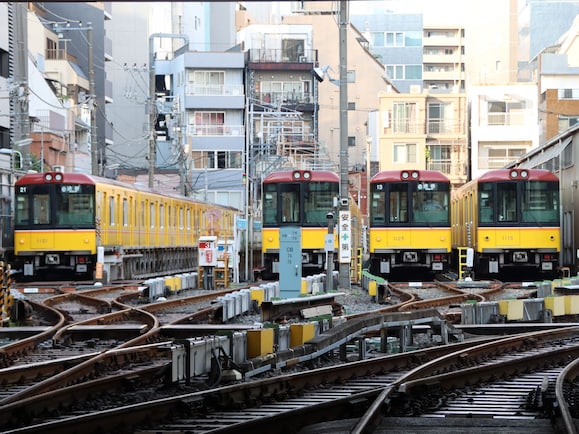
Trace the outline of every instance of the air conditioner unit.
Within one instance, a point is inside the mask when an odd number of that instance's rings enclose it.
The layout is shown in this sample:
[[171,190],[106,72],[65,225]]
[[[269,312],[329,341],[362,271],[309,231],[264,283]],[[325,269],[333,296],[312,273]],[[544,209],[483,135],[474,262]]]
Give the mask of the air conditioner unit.
[[410,93],[413,94],[417,94],[421,93],[421,86],[419,85],[411,85],[410,88]]
[[54,165],[53,167],[53,171],[56,172],[64,172],[64,166],[60,165]]
[[308,59],[307,56],[299,56],[299,63],[307,63]]

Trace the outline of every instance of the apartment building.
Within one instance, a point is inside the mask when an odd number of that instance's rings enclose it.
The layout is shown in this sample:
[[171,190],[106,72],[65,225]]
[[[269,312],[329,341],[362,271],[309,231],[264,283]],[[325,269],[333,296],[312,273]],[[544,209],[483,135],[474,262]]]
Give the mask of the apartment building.
[[173,145],[173,163],[181,169],[182,193],[204,200],[243,209],[245,205],[245,187],[243,183],[245,146],[245,88],[244,83],[245,53],[239,51],[223,52],[206,52],[190,51],[183,47],[171,60],[157,60],[155,70],[157,117],[155,129],[158,141]]
[[543,52],[538,57],[539,105],[540,143],[544,143],[573,126],[579,122],[579,18],[576,18],[568,32],[560,39],[558,44]]
[[[424,26],[422,41],[423,49],[423,55],[422,60],[423,64],[422,81],[422,86],[430,93],[438,93],[465,92],[466,82],[465,30],[463,27],[438,26]],[[413,87],[409,90],[412,91]]]
[[465,93],[433,94],[425,91],[420,93],[390,94],[380,94],[379,145],[380,168],[384,170],[389,169],[421,169],[438,170],[449,176],[453,185],[459,185],[465,182],[467,177],[468,163],[467,145],[468,141],[467,114],[467,99]]
[[319,107],[317,103],[318,82],[311,73],[317,62],[317,51],[313,47],[313,33],[311,25],[250,25],[238,32],[238,42],[248,56],[246,75],[248,145],[248,174],[253,179],[262,179],[271,172],[282,168],[311,169],[332,169],[328,155],[321,152],[318,141],[317,119]]
[[470,129],[471,174],[473,178],[478,176],[490,169],[502,168],[510,162],[517,159],[539,145],[538,104],[538,92],[537,85],[533,83],[519,83],[503,86],[496,85],[490,86],[470,86],[469,91]]
[[[113,44],[105,29],[105,22],[112,19],[111,6],[110,2],[36,2],[31,4],[32,11],[39,17],[46,30],[57,34],[56,41],[49,37],[40,39],[47,44],[45,48],[45,58],[52,61],[49,66],[55,69],[51,72],[61,88],[55,92],[61,100],[68,99],[73,103],[83,106],[77,116],[81,118],[77,125],[81,136],[86,130],[87,123],[85,117],[88,110],[90,121],[88,123],[90,130],[89,148],[91,173],[103,175],[107,164],[106,148],[113,144],[113,123],[107,116],[107,105],[113,103],[113,83],[107,77],[105,64],[113,60],[112,50]],[[67,149],[84,151],[83,138],[77,139],[72,131],[73,127],[67,126]],[[78,83],[67,83],[67,77],[73,76],[69,72],[72,67],[77,75],[89,80],[89,89],[83,88],[86,84],[82,81]],[[40,34],[29,34],[29,43],[34,43]],[[45,128],[45,116],[38,116],[40,127]],[[70,84],[70,95],[60,95],[69,84]]]

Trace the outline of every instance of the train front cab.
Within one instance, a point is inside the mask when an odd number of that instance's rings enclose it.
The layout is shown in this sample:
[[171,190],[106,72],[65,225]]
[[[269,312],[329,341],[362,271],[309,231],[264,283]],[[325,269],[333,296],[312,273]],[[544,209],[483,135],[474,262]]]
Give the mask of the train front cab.
[[[328,233],[328,215],[335,207],[335,199],[339,193],[339,179],[337,175],[331,172],[320,171],[295,170],[274,173],[266,178],[263,185],[262,240],[263,267],[260,271],[260,277],[267,280],[279,278],[280,228],[286,226],[301,227],[301,241],[302,275],[307,276],[326,272],[326,261],[325,240]],[[337,236],[334,248],[337,250]]]
[[16,183],[15,193],[14,270],[20,271],[17,278],[23,280],[28,280],[61,275],[73,275],[79,278],[92,277],[96,255],[96,239],[94,205],[95,187],[80,174],[70,183],[63,183],[63,173],[28,174]]
[[525,280],[530,279],[550,279],[558,277],[558,269],[560,246],[559,185],[555,175],[548,171],[527,169],[513,169],[490,172],[484,175],[474,184],[476,188],[470,195],[464,195],[462,200],[469,200],[463,212],[463,218],[472,216],[472,227],[464,224],[462,239],[466,241],[470,236],[475,244],[474,275],[478,277]]
[[[450,181],[442,174],[437,172],[412,170],[414,171],[386,171],[378,173],[371,181],[370,223],[369,236],[370,262],[369,270],[371,274],[387,278],[395,274],[408,274],[413,277],[425,277],[445,272],[449,268],[451,253],[450,209]],[[417,276],[417,272],[425,276]]]

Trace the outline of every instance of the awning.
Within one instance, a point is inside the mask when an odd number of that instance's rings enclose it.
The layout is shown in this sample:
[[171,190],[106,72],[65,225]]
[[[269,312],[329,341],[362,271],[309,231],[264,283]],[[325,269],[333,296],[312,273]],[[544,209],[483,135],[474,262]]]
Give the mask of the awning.
[[554,158],[561,154],[567,145],[572,141],[573,137],[571,136],[560,142],[551,146],[540,149],[535,151],[533,155],[528,157],[519,167],[524,168],[532,168],[537,167]]

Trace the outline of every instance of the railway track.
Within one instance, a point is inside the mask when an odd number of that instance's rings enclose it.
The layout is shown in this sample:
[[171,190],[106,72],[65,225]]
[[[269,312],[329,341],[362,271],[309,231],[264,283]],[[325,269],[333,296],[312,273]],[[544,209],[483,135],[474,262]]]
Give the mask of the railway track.
[[[74,327],[97,330],[102,324],[116,324],[123,316],[128,323],[144,325],[143,319],[126,319],[131,311],[156,320],[136,337],[102,352],[59,357],[51,363],[46,362],[30,363],[28,367],[9,366],[0,370],[0,380],[14,385],[13,391],[0,396],[0,425],[10,432],[132,432],[147,433],[174,430],[193,432],[271,432],[272,426],[280,427],[279,433],[313,429],[317,421],[324,421],[327,427],[331,418],[340,419],[340,429],[346,427],[353,432],[378,432],[381,419],[404,419],[407,428],[418,419],[433,420],[441,426],[441,419],[457,419],[462,403],[476,401],[472,395],[452,403],[440,390],[438,398],[425,404],[408,394],[410,390],[421,390],[417,383],[424,377],[429,393],[440,376],[453,374],[458,377],[471,371],[496,372],[496,366],[481,367],[493,351],[503,354],[523,353],[516,339],[507,344],[503,338],[494,350],[477,349],[496,339],[483,339],[348,363],[335,360],[334,350],[317,350],[320,356],[308,358],[306,373],[287,374],[274,369],[268,377],[208,390],[206,384],[200,383],[183,388],[159,387],[171,364],[171,341],[163,341],[158,332],[160,325],[176,325],[211,321],[216,315],[210,301],[218,294],[214,292],[195,297],[183,297],[148,304],[134,291],[82,291],[83,297],[61,295],[43,304],[58,312],[65,311],[63,317],[78,321],[62,325],[54,335],[54,342],[67,343],[76,341]],[[440,307],[446,306],[444,298],[482,296],[499,293],[505,286],[494,282],[480,288],[428,285],[419,289],[399,284],[390,286],[391,300],[398,299],[399,303],[376,308],[372,315],[395,311],[410,313],[422,309],[411,303],[428,301]],[[577,346],[559,330],[522,338],[530,353],[539,351],[532,345],[552,339],[555,344],[542,352],[553,354],[561,347],[571,348]],[[560,396],[574,388],[575,370],[561,365],[551,371],[537,374],[535,378],[549,378],[549,383],[562,384],[557,389]],[[408,408],[409,395],[414,400],[410,407],[428,408],[431,413],[409,415],[396,412],[396,403],[404,401],[403,408]],[[354,325],[358,319],[361,327],[367,327],[364,313],[347,316]],[[44,379],[33,376],[41,365],[45,366]],[[134,402],[127,404],[130,388],[136,390]],[[473,364],[467,369],[459,369],[457,360]],[[568,372],[566,381],[553,377],[561,372]],[[450,410],[434,407],[439,402],[448,403]],[[559,407],[565,408],[564,398],[558,398]],[[291,368],[296,362],[288,360],[284,366]],[[570,348],[566,357],[577,357]],[[543,384],[531,384],[536,392]],[[112,312],[100,314],[109,305]],[[508,362],[525,366],[530,362]],[[478,358],[471,360],[474,348]],[[332,367],[318,368],[328,362]],[[445,354],[452,362],[443,362]],[[149,389],[149,398],[141,402]],[[461,395],[453,390],[448,395]],[[533,417],[542,422],[537,412]],[[479,394],[488,398],[490,392]],[[571,401],[567,408],[575,409]],[[101,369],[112,365],[115,369]]]

